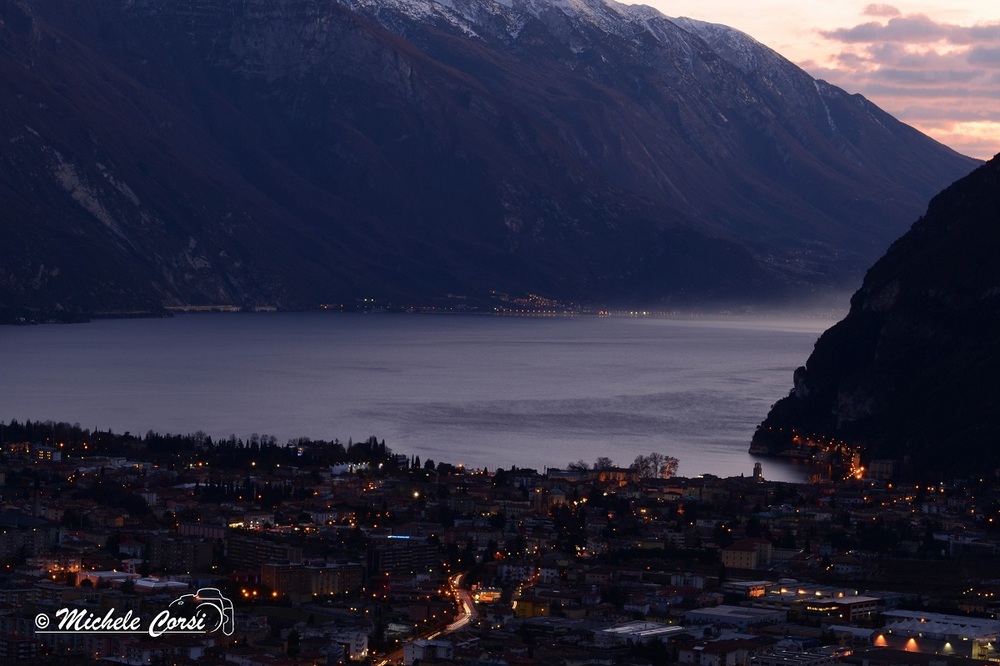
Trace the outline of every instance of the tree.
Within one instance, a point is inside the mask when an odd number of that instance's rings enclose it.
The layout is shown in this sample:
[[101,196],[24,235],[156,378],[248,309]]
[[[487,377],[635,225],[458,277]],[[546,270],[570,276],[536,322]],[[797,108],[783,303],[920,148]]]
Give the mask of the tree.
[[574,471],[587,471],[589,468],[589,464],[582,459],[568,465],[568,469]]
[[671,456],[664,456],[659,469],[659,474],[661,478],[670,478],[676,475],[679,464],[678,458]]
[[601,456],[596,459],[593,466],[594,470],[608,470],[614,468],[614,463],[610,458],[605,456]]
[[678,460],[674,457],[655,452],[653,452],[646,456],[640,455],[635,458],[631,468],[637,472],[641,478],[669,478],[675,475],[678,467]]
[[652,478],[654,475],[652,471],[652,462],[649,457],[639,454],[634,460],[631,467],[641,478]]

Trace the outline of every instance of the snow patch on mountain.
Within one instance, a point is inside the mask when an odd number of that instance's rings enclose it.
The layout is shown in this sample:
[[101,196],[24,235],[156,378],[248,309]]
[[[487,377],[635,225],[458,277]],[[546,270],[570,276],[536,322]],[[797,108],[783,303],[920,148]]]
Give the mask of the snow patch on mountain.
[[469,37],[478,37],[477,33],[473,28],[468,17],[456,8],[454,3],[448,1],[422,0],[339,0],[340,4],[352,10],[369,16],[388,28],[394,28],[392,17],[394,13],[421,23],[443,23],[453,27]]
[[433,23],[450,26],[469,36],[486,36],[517,38],[529,20],[537,20],[551,26],[551,22],[568,19],[571,25],[576,23],[594,28],[601,32],[637,42],[639,34],[646,32],[653,34],[660,43],[671,42],[669,20],[654,8],[638,5],[626,5],[610,0],[337,0],[342,5],[372,18],[391,29],[395,29],[392,19],[393,13],[421,23]]
[[745,73],[755,72],[763,68],[778,68],[785,59],[747,34],[724,25],[705,22],[683,17],[669,19],[677,26],[702,39],[719,55]]
[[814,85],[826,113],[826,115],[830,128],[836,133],[837,128],[829,108],[825,101],[823,98],[823,88],[821,88],[821,81],[814,81]]

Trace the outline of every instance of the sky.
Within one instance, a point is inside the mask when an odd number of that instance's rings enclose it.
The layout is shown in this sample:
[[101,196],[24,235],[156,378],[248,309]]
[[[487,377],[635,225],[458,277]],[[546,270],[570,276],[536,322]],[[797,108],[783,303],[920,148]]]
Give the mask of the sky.
[[1000,152],[1000,3],[995,0],[929,0],[925,2],[874,3],[829,0],[623,0],[629,3],[652,5],[669,17],[681,16],[727,25],[749,34],[812,74],[852,93],[860,93],[891,114],[963,154],[987,160]]

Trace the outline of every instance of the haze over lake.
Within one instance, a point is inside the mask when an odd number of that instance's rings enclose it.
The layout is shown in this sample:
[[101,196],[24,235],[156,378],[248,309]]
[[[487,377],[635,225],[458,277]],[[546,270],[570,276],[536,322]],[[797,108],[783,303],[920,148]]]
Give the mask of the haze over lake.
[[[604,455],[626,466],[638,455],[656,451],[678,457],[682,476],[750,474],[755,460],[746,451],[752,434],[772,403],[789,392],[794,368],[804,363],[818,336],[833,320],[809,318],[504,318],[485,316],[262,314],[184,315],[164,320],[117,320],[65,326],[0,327],[0,420],[55,420],[115,431],[191,433],[201,430],[214,437],[274,435],[281,444],[291,438],[358,440],[375,434],[395,452],[474,466],[556,467]],[[808,471],[765,459],[765,477],[780,480],[802,480]]]

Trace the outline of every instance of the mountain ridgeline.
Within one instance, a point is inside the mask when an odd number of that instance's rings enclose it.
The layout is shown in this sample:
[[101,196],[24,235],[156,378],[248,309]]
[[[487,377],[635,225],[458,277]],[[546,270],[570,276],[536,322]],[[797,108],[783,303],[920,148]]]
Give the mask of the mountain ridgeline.
[[402,304],[476,303],[492,292],[533,293],[568,301],[666,304],[787,298],[852,283],[923,208],[930,196],[978,164],[900,123],[863,98],[817,80],[747,36],[721,26],[665,17],[650,8],[595,0],[117,0],[0,0],[0,127],[6,146],[0,158],[0,317],[63,318],[191,305],[306,307],[373,297]]
[[1000,426],[1000,249],[1000,155],[933,198],[925,215],[870,270],[853,298],[848,316],[821,336],[805,366],[796,370],[791,394],[775,404],[753,439],[754,449],[776,453],[793,450],[804,440],[841,440],[861,448],[863,461],[882,459],[894,461],[896,470],[913,478],[939,480],[952,475],[992,475],[1000,466],[1000,449],[995,445]]

